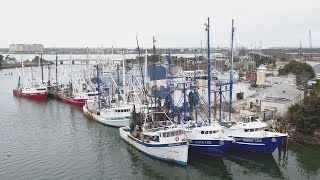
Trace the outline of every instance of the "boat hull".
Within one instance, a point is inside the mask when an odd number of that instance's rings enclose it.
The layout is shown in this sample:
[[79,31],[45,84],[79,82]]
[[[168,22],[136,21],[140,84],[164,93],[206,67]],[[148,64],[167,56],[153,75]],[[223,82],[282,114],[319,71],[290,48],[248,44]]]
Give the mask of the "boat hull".
[[288,136],[279,136],[275,137],[267,137],[259,138],[239,137],[234,137],[235,141],[231,146],[232,149],[237,150],[248,151],[252,152],[265,153],[273,153],[275,150],[283,141]]
[[107,119],[98,115],[94,113],[93,113],[86,108],[86,106],[83,106],[83,111],[85,115],[89,118],[93,120],[95,120],[103,124],[110,126],[119,128],[120,127],[124,127],[129,126],[130,120],[131,119],[125,118],[111,119]]
[[84,105],[86,100],[84,99],[76,99],[62,95],[63,94],[58,94],[58,98],[63,101],[65,102],[79,106],[83,106]]
[[48,96],[48,93],[47,92],[31,93],[24,93],[20,90],[14,89],[13,91],[13,95],[18,97],[22,97],[34,100],[47,100]]
[[138,150],[151,157],[164,161],[176,163],[180,165],[186,166],[187,165],[188,157],[188,146],[187,142],[172,143],[166,144],[151,144],[142,141],[132,136],[129,131],[123,130],[127,128],[128,127],[121,127],[123,128],[119,128],[119,130],[121,138],[129,144],[138,149]]
[[222,156],[228,148],[230,148],[231,145],[233,141],[227,140],[189,140],[189,147],[191,152],[193,152],[211,156]]

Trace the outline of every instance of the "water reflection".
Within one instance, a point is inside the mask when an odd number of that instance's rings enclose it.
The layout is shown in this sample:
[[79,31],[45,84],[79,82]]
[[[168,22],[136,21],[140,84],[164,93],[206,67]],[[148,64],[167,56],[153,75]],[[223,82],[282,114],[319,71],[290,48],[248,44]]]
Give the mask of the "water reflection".
[[236,165],[237,172],[232,172],[237,174],[234,175],[248,175],[258,177],[266,177],[279,178],[283,179],[284,177],[277,163],[272,155],[262,154],[258,154],[242,152],[231,152],[225,157],[224,161],[231,161],[229,162],[228,163],[228,167],[235,167]]
[[304,177],[308,178],[312,178],[314,176],[318,176],[319,179],[320,177],[319,178],[320,170],[320,164],[319,162],[320,158],[319,147],[312,146],[303,144],[299,144],[291,141],[290,143],[289,150],[291,154],[292,152],[292,157],[296,158],[297,163],[296,165],[304,176]]
[[225,165],[224,160],[225,158],[210,157],[206,156],[198,155],[193,153],[191,156],[189,156],[190,167],[196,169],[202,177],[202,178],[215,179],[224,179],[226,180],[233,179],[231,174],[227,166]]
[[142,153],[133,147],[129,145],[127,145],[127,150],[129,154],[130,158],[130,167],[132,171],[133,174],[140,173],[142,173],[144,178],[153,179],[188,179],[187,167],[178,166],[172,163],[169,163],[157,160],[147,156]]

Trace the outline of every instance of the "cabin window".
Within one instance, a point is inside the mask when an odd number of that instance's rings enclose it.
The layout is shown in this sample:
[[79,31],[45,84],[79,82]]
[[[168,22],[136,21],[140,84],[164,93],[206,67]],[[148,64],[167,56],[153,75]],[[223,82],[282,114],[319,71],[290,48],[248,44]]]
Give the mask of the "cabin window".
[[250,129],[250,132],[254,132],[254,129]]
[[175,131],[171,132],[171,136],[175,136],[175,132],[173,132]]
[[204,134],[204,131],[201,131],[201,134]]
[[163,137],[167,137],[167,134],[165,133],[163,133]]
[[168,132],[167,135],[167,137],[170,137],[170,132]]
[[205,131],[205,134],[208,134],[208,131]]
[[180,134],[179,133],[178,131],[175,131],[175,134],[176,136]]
[[248,129],[244,129],[245,132],[248,132],[250,130]]
[[159,137],[161,137],[161,134],[159,134]]
[[258,131],[260,129],[256,128],[255,127],[255,131]]
[[209,131],[209,134],[212,134],[212,131]]

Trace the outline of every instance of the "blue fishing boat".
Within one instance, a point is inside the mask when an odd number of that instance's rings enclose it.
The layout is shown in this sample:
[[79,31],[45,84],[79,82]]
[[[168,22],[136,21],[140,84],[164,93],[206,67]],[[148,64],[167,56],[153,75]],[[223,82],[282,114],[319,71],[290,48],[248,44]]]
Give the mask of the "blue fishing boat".
[[[235,143],[231,144],[231,148],[237,150],[241,150],[255,152],[266,153],[270,153],[274,152],[277,147],[282,143],[284,139],[288,137],[288,135],[283,133],[279,133],[272,130],[267,130],[267,124],[254,117],[247,117],[241,122],[233,122],[230,127],[224,130],[229,137],[234,139]],[[230,109],[229,122],[231,122],[232,96],[233,80],[233,49],[234,27],[234,22],[232,19],[231,54],[230,80]]]

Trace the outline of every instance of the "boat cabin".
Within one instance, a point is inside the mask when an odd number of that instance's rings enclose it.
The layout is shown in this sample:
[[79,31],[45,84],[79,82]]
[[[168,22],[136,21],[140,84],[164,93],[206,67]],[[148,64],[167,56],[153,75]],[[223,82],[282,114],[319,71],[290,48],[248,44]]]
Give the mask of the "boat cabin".
[[[172,128],[174,129],[159,130],[161,131],[151,132],[146,132],[142,133],[144,138],[144,139],[153,141],[157,142],[170,141],[174,141],[172,140],[178,141],[180,140],[179,137],[180,136],[184,134],[183,130],[179,128]],[[178,140],[177,138],[178,136]]]

